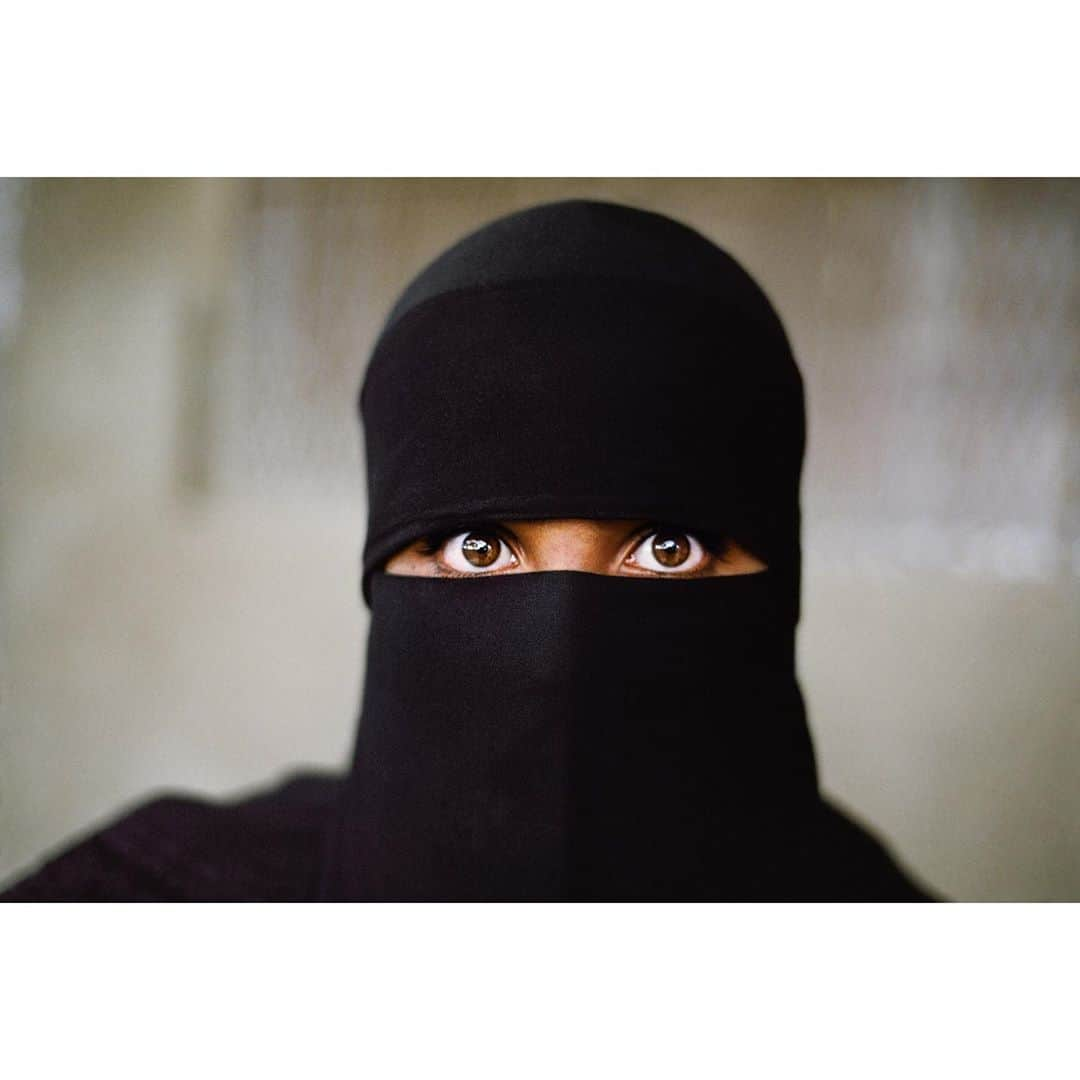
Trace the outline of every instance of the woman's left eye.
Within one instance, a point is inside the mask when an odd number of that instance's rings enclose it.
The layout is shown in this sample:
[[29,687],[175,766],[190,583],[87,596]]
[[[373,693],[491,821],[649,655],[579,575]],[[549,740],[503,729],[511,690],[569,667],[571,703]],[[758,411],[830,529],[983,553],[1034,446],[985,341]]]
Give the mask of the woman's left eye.
[[654,573],[668,574],[677,573],[689,573],[701,568],[709,557],[702,543],[691,535],[675,530],[656,530],[640,540],[625,560],[631,566]]
[[515,565],[517,561],[509,545],[494,533],[476,530],[457,534],[443,542],[439,552],[440,558],[453,573],[473,575],[494,572]]

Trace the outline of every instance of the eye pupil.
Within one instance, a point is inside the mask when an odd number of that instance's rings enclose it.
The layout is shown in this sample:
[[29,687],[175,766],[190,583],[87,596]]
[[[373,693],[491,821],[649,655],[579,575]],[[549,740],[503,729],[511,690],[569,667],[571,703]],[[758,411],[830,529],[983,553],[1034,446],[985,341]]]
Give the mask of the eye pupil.
[[501,543],[497,538],[484,536],[476,533],[470,533],[462,540],[461,549],[467,561],[474,566],[482,568],[492,565],[498,559],[501,549]]
[[652,552],[658,562],[662,565],[669,567],[676,567],[685,562],[690,553],[690,544],[688,538],[682,534],[659,533],[652,539]]

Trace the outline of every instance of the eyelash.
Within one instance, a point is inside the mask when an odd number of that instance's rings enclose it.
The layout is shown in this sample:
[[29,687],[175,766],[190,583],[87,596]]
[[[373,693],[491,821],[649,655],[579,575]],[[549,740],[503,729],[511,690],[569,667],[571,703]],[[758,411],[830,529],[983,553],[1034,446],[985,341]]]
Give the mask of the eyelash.
[[[635,550],[640,543],[651,535],[663,530],[674,530],[695,537],[712,557],[723,561],[731,546],[731,541],[726,535],[712,531],[688,530],[676,525],[660,522],[649,522],[635,535],[630,550]],[[490,523],[482,523],[462,524],[438,533],[428,534],[420,539],[420,553],[432,558],[437,555],[447,540],[463,532],[477,532],[495,536],[513,548],[514,540],[507,530]],[[463,574],[443,567],[440,572],[445,576],[470,577],[475,575]]]
[[467,523],[450,528],[442,532],[429,534],[419,539],[420,551],[427,556],[433,556],[437,554],[446,542],[451,538],[465,532],[475,532],[490,536],[494,536],[512,546],[514,539],[507,531],[496,525],[489,523],[481,522],[479,523]]

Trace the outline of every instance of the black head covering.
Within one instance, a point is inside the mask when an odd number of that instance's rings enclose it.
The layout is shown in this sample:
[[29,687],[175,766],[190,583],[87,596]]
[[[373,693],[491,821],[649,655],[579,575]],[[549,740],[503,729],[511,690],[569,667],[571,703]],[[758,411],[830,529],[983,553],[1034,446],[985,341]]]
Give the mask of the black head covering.
[[[759,287],[735,261],[696,232],[659,215],[607,203],[572,201],[536,207],[491,223],[452,247],[418,276],[393,309],[375,347],[361,398],[368,454],[370,522],[364,558],[364,591],[373,607],[364,698],[355,756],[330,838],[322,896],[339,899],[691,899],[808,897],[835,885],[820,854],[822,807],[794,662],[799,580],[799,482],[804,436],[801,381],[779,319]],[[444,580],[395,576],[379,570],[387,558],[415,538],[493,520],[557,517],[639,518],[732,536],[768,563],[767,571],[736,577],[660,580],[555,572]]]
[[417,536],[478,518],[635,517],[730,534],[765,560],[797,601],[799,556],[798,490],[804,440],[802,384],[780,321],[761,289],[733,259],[692,229],[656,214],[608,203],[570,201],[535,207],[498,220],[456,243],[418,276],[395,305],[375,347],[361,398],[367,445],[370,511],[364,582],[385,559]]

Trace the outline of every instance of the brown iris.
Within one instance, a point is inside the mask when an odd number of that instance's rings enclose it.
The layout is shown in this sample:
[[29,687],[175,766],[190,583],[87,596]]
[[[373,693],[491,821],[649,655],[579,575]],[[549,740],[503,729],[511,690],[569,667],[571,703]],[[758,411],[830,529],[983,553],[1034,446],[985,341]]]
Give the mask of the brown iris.
[[652,551],[656,559],[661,565],[674,568],[684,564],[690,553],[690,544],[688,538],[682,533],[657,533],[652,540]]
[[461,548],[466,560],[475,567],[484,568],[491,566],[497,559],[501,551],[501,543],[497,538],[487,536],[477,533],[470,533],[462,541]]

